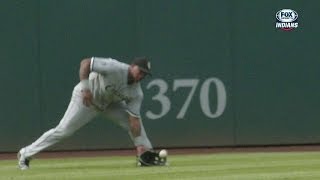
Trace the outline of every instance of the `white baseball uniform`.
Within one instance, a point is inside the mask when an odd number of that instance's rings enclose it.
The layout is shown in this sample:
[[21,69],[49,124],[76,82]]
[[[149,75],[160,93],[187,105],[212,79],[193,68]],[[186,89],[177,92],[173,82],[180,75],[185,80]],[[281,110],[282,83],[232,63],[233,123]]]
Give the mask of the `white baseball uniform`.
[[[152,149],[152,146],[145,132],[140,115],[140,109],[143,98],[143,94],[140,83],[135,83],[128,86],[128,71],[129,65],[110,58],[102,58],[92,57],[90,66],[91,72],[89,78],[89,86],[93,96],[93,106],[88,107],[84,105],[81,91],[83,88],[81,83],[78,83],[75,87],[73,91],[70,103],[63,117],[58,125],[54,128],[47,131],[43,135],[30,145],[25,147],[25,156],[30,157],[47,148],[57,143],[63,139],[73,134],[77,130],[95,117],[99,113],[101,113],[118,124],[128,132],[136,147],[137,146],[142,145],[147,148]],[[141,134],[137,137],[133,137],[130,130],[128,119],[128,113],[129,115],[140,118]]]

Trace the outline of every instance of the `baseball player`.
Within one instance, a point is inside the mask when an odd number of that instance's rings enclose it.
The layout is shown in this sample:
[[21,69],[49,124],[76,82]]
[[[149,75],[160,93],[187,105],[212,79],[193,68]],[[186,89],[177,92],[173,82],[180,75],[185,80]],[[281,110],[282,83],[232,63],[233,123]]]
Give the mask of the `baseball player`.
[[147,75],[150,75],[150,61],[143,57],[134,59],[130,65],[123,63],[111,58],[103,58],[93,57],[90,59],[85,59],[81,61],[79,73],[80,81],[74,88],[69,106],[59,124],[54,128],[47,131],[33,143],[21,149],[18,153],[18,165],[21,170],[25,170],[29,168],[29,162],[34,155],[47,148],[59,142],[63,139],[71,135],[77,130],[86,124],[100,113],[108,118],[113,120],[128,132],[136,148],[137,154],[138,165],[144,166],[155,165],[163,165],[166,159],[158,160],[158,153],[152,152],[152,146],[147,136],[141,120],[140,109],[143,98],[143,93],[139,82]]

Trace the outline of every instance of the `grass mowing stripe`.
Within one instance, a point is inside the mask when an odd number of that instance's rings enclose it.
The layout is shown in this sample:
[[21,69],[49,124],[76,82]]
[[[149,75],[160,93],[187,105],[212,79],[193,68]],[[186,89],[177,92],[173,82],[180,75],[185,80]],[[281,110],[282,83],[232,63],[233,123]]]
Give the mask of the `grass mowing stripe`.
[[119,179],[123,180],[130,179],[306,179],[320,179],[320,172],[317,172],[320,168],[319,152],[304,152],[286,153],[283,152],[279,153],[220,153],[200,155],[169,155],[170,167],[153,167],[139,168],[135,167],[135,158],[130,156],[122,157],[69,158],[63,159],[37,159],[31,162],[32,168],[27,171],[21,171],[17,169],[17,160],[8,160],[0,161],[0,179]]

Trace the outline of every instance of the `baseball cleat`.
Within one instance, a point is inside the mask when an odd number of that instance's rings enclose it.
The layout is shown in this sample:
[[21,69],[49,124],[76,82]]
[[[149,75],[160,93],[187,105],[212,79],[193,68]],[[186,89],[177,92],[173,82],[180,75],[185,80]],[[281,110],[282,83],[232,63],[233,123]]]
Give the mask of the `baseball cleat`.
[[21,170],[25,170],[29,169],[30,158],[25,157],[24,155],[25,149],[23,148],[18,152],[17,156],[18,160],[18,166]]

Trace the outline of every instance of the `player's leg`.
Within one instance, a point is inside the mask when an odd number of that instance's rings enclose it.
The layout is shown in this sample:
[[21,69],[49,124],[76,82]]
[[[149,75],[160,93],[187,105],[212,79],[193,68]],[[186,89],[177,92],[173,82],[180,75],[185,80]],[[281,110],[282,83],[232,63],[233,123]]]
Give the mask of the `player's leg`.
[[46,132],[34,142],[28,146],[25,147],[20,150],[20,156],[24,156],[19,159],[30,159],[30,157],[47,148],[59,142],[63,139],[73,134],[74,132],[87,123],[97,114],[94,110],[83,105],[82,98],[80,90],[76,87],[73,92],[71,100],[67,109],[63,117],[60,122],[55,128],[51,129]]
[[129,114],[125,111],[124,105],[120,103],[121,104],[114,104],[107,109],[104,113],[105,117],[113,121],[127,131],[130,137],[137,149],[139,155],[139,151],[148,150],[153,148],[151,143],[147,135],[144,127],[141,118],[139,120],[140,128],[140,132],[141,132],[140,136],[136,137],[133,136],[130,129],[130,126],[128,118],[129,118]]

